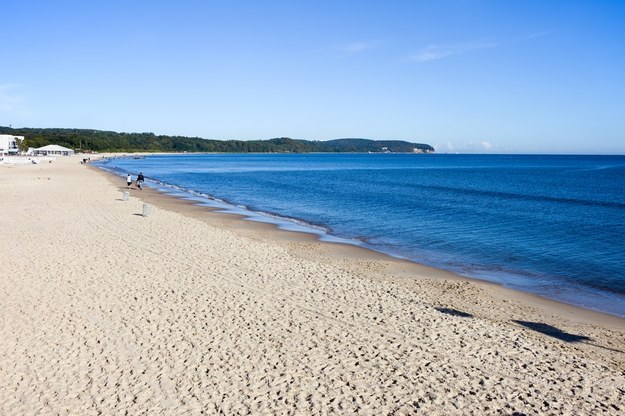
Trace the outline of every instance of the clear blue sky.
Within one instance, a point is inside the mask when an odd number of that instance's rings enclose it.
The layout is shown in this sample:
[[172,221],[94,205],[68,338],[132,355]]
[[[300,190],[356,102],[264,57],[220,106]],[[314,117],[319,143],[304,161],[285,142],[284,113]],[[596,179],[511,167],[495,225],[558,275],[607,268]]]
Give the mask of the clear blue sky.
[[3,26],[0,36],[0,125],[18,127],[65,127],[192,136],[221,139],[249,139],[281,137],[324,140],[343,137],[392,138],[432,144],[440,152],[625,153],[625,1],[588,0],[406,1],[225,1],[18,1],[1,2]]

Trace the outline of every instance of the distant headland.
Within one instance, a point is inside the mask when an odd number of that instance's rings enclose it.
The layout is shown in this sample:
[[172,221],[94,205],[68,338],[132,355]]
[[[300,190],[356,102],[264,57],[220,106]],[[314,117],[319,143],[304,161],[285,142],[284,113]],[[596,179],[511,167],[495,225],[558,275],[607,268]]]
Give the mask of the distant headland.
[[150,132],[138,133],[130,133],[84,129],[58,128],[14,128],[0,126],[0,134],[10,134],[25,137],[23,147],[39,147],[55,144],[70,148],[76,151],[109,152],[209,152],[232,153],[434,153],[435,149],[431,145],[400,140],[375,140],[360,138],[344,138],[326,141],[316,140],[303,140],[284,137],[261,140],[220,140],[195,137],[159,135]]

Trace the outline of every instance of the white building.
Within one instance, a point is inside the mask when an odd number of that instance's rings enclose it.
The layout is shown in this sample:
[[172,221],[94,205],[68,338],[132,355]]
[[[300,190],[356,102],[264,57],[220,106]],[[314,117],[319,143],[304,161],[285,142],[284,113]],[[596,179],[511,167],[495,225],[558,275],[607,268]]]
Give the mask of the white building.
[[33,149],[32,154],[36,156],[65,156],[74,155],[74,150],[64,147],[57,145],[48,145],[35,149]]
[[0,134],[0,155],[15,155],[19,153],[19,148],[18,143],[24,140],[24,136],[16,136],[12,135]]

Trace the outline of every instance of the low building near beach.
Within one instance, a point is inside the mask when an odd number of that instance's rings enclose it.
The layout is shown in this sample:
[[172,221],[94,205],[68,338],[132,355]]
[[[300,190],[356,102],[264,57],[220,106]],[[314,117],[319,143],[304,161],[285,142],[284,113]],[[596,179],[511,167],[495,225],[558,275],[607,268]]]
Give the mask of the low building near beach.
[[65,156],[74,155],[74,150],[62,146],[56,145],[49,145],[39,148],[32,150],[32,154],[36,156]]
[[24,140],[24,136],[19,136],[3,134],[0,134],[0,156],[11,155],[17,155],[19,152],[19,143]]

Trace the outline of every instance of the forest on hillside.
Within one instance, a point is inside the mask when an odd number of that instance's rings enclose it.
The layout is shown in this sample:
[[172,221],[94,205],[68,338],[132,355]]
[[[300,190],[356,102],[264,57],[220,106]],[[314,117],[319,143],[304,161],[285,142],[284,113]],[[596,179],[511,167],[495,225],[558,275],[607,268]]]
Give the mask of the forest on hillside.
[[55,144],[79,151],[106,152],[211,152],[234,153],[302,153],[321,152],[326,153],[341,152],[364,153],[370,152],[411,153],[433,153],[435,148],[427,144],[415,143],[402,140],[374,140],[359,138],[348,138],[325,141],[315,141],[286,138],[276,138],[264,140],[218,140],[195,137],[159,135],[150,132],[140,133],[130,133],[82,129],[58,128],[13,128],[0,126],[0,134],[8,134],[25,137],[23,146],[36,148],[51,144]]

